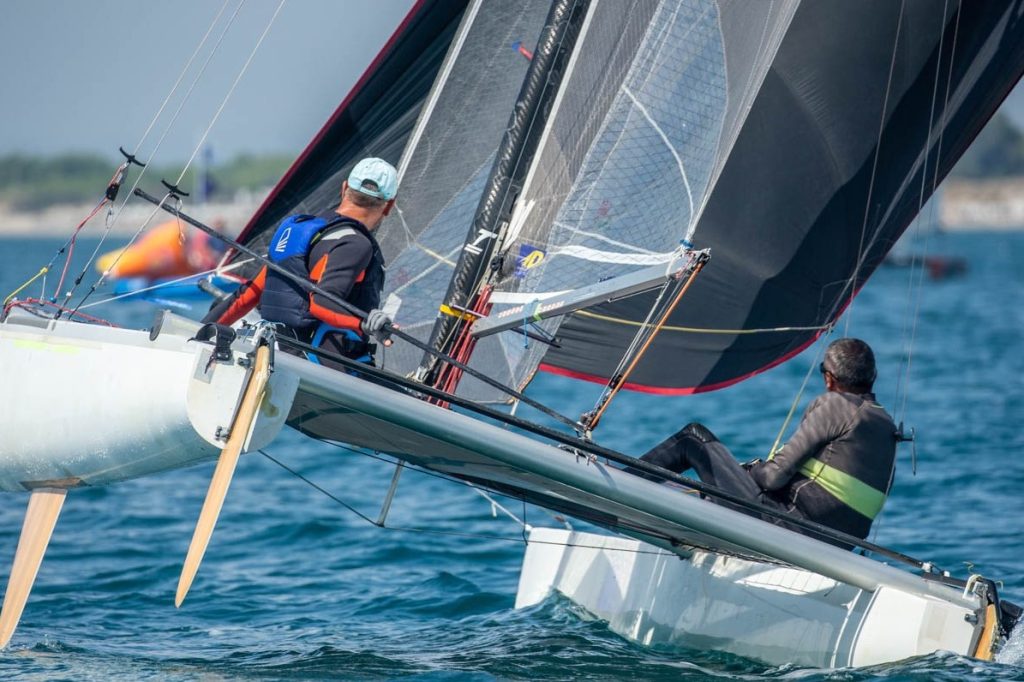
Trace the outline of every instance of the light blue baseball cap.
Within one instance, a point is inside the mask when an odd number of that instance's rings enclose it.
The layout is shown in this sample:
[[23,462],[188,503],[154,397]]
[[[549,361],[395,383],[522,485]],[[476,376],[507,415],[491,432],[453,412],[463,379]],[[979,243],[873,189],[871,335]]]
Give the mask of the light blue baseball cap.
[[347,180],[350,188],[361,193],[388,201],[394,198],[397,190],[397,171],[391,164],[379,158],[369,157],[359,161],[350,173]]

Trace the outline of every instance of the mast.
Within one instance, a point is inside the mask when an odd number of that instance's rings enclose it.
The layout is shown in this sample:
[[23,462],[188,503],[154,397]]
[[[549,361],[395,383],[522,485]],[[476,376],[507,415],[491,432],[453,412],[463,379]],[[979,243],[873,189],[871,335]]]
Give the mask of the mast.
[[[460,327],[471,322],[458,312],[465,309],[483,281],[496,248],[508,226],[509,219],[538,146],[550,112],[549,105],[557,93],[562,80],[563,68],[573,51],[590,0],[555,0],[551,7],[497,154],[446,293],[438,316],[431,332],[429,344],[436,350],[447,350]],[[434,356],[425,353],[417,373],[426,383],[434,383],[440,368]]]

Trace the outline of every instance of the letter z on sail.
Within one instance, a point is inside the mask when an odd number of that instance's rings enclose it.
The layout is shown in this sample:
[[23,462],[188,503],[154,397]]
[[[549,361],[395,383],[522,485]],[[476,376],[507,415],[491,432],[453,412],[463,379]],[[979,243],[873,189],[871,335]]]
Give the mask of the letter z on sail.
[[468,243],[464,246],[464,250],[471,253],[478,254],[482,252],[480,245],[483,242],[487,239],[497,238],[498,234],[486,229],[482,229],[478,231],[473,242]]

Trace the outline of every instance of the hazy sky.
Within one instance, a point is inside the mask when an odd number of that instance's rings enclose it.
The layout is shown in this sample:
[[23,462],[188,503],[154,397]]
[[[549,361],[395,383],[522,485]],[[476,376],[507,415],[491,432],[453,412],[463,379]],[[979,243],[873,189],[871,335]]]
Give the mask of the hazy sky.
[[[145,157],[151,154],[191,82],[239,4],[237,0],[56,0],[3,0],[0,26],[0,155],[18,151],[46,155],[73,150],[117,155],[118,145],[130,150],[137,145],[190,58],[223,6],[223,13],[207,44],[140,150]],[[412,0],[287,0],[208,138],[217,160],[225,160],[242,151],[298,153],[320,128],[378,52],[413,4]],[[246,0],[157,154],[156,160],[181,161],[187,160],[278,6],[280,0]]]
[[[0,23],[0,155],[17,151],[45,155],[74,150],[116,155],[118,146],[135,149],[187,62],[222,7],[224,11],[206,46],[139,152],[144,158],[151,154],[185,91],[241,0],[114,0],[0,0],[4,13]],[[208,138],[216,160],[225,161],[241,151],[298,153],[335,109],[405,15],[414,0],[287,0],[259,51]],[[190,155],[277,7],[280,0],[247,0],[157,154],[156,161],[185,161]],[[1024,128],[1024,90],[1017,88],[1004,109]]]

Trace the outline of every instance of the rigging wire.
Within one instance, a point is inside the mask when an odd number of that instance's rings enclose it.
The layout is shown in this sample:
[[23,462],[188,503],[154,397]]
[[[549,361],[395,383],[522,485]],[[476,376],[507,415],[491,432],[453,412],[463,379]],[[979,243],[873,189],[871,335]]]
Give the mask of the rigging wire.
[[82,310],[130,297],[137,296],[149,292],[176,285],[194,278],[199,279],[216,274],[220,275],[232,271],[250,263],[253,259],[244,259],[223,267],[215,267],[201,272],[183,276],[175,279],[160,282],[151,286],[139,289],[123,294],[113,296],[84,305],[80,305],[76,310]]
[[[491,237],[475,252],[464,249],[450,279],[445,303],[462,305],[473,300],[488,281],[487,269],[494,265],[494,257],[508,233],[508,222],[503,220],[504,211],[512,208],[515,201],[512,197],[522,189],[519,182],[533,161],[539,142],[535,137],[538,122],[542,125],[551,110],[545,105],[558,90],[558,80],[564,74],[559,64],[567,46],[577,38],[572,28],[580,9],[587,9],[588,0],[564,0],[552,4],[533,59],[530,63],[505,133],[502,138],[481,199],[473,217],[470,234],[486,234]],[[450,354],[450,342],[458,337],[451,328],[467,325],[463,320],[452,320],[443,313],[435,318],[430,336],[430,348]],[[437,374],[437,355],[421,359],[417,375],[432,380]]]
[[[444,536],[453,536],[515,543],[520,545],[537,544],[623,552],[633,554],[646,554],[655,555],[664,554],[664,550],[654,549],[633,549],[610,547],[580,543],[568,543],[540,540],[531,540],[526,537],[526,532],[531,526],[523,520],[518,519],[514,514],[501,507],[504,512],[524,528],[523,535],[513,537],[472,532],[446,531],[432,528],[391,526],[379,523],[299,472],[272,456],[263,449],[258,449],[259,453],[272,462],[371,525],[386,530]],[[420,473],[466,486],[482,495],[493,504],[497,504],[487,493],[467,482],[432,472],[416,469]],[[364,451],[323,440],[318,438],[322,442],[359,454],[383,461],[389,461]],[[504,495],[523,502],[525,520],[525,499]]]
[[284,5],[287,0],[281,0],[259,38],[251,51],[249,56],[236,77],[199,141],[195,147],[188,161],[174,184],[179,185],[196,156],[204,144],[206,139],[241,80],[247,71]]
[[[933,196],[937,188],[939,170],[946,120],[949,115],[948,109],[962,7],[958,4],[955,19],[942,111],[940,115],[939,135],[936,145],[936,160],[933,167],[933,173],[931,183],[931,192]],[[905,418],[909,393],[909,382],[913,356],[913,351],[920,314],[920,308],[923,297],[923,286],[924,268],[922,264],[919,274],[919,282],[912,320],[911,330],[906,359],[906,384],[899,409],[901,421]],[[934,200],[929,211],[933,216],[936,209]],[[941,41],[938,60],[941,65]],[[926,244],[929,235],[925,234]],[[935,79],[938,79],[938,67]]]
[[[183,80],[187,72],[209,38],[214,28],[219,21],[231,0],[224,0],[223,4],[211,23],[204,35],[183,68],[177,79],[164,99],[150,123],[139,140],[133,148],[135,150],[139,150],[145,142],[156,123],[162,115],[164,110]],[[179,108],[175,113],[169,126],[173,124],[181,110],[180,105]],[[154,152],[158,149],[163,140],[163,135]],[[192,90],[191,87],[185,97],[186,101]],[[241,0],[239,7],[244,4],[245,0]],[[236,8],[235,15],[239,12]],[[233,23],[234,15],[231,20]],[[223,39],[223,33],[221,39]]]
[[[124,173],[134,158],[126,153],[126,161],[119,166],[108,186],[108,193],[85,219],[79,223],[69,240],[62,245],[48,263],[33,277],[4,300],[4,305],[40,276],[44,277],[43,288],[39,298],[46,298],[45,289],[45,276],[60,256],[68,251],[61,277],[52,298],[54,303],[59,295],[72,257],[76,237],[86,223],[94,217],[104,205],[113,204],[116,197],[116,188],[111,195],[111,188],[115,182],[119,188]],[[141,147],[150,132],[212,31],[230,0],[226,0],[198,46],[189,59],[181,73],[135,148]],[[116,216],[112,221],[108,212],[107,228],[94,251],[88,260],[86,267],[94,260],[106,237],[116,220]],[[75,281],[76,288],[84,276],[84,271]],[[136,185],[141,178],[141,174],[136,180]],[[71,298],[72,290],[66,298]]]
[[593,411],[584,416],[581,420],[588,434],[596,428],[612,400],[626,383],[630,375],[647,351],[654,339],[702,269],[707,259],[705,254],[691,252],[691,268],[686,280],[676,280],[676,292],[658,317],[658,322],[650,328],[648,324],[670,286],[669,281],[662,288],[643,325],[641,326],[598,400]]
[[[239,252],[248,255],[280,275],[293,282],[306,291],[318,294],[352,315],[362,319],[366,319],[367,313],[347,301],[327,291],[305,278],[287,270],[263,255],[231,238],[225,236],[208,226],[175,208],[164,205],[169,195],[159,200],[140,189],[135,189],[134,194],[150,202],[210,235],[216,237]],[[518,399],[571,428],[577,428],[577,423],[549,407],[500,382],[446,354],[439,351],[396,326],[391,325],[384,328],[394,337],[405,341],[417,348],[432,355],[513,398]],[[287,341],[316,354],[320,350],[293,340]],[[437,392],[434,397],[447,395],[443,392]],[[385,378],[393,375],[382,373]]]
[[159,202],[129,240],[128,245],[118,253],[111,264],[96,280],[90,287],[88,292],[79,300],[75,308],[73,309],[72,314],[76,314],[79,310],[96,290],[105,282],[107,277],[113,270],[127,250],[127,246],[130,246],[148,226],[154,217],[167,201],[171,200],[176,202],[180,207],[180,198],[175,195],[168,193]]
[[[924,146],[924,155],[919,194],[917,214],[914,222],[913,241],[916,246],[922,235],[922,217],[921,212],[924,205],[925,190],[928,183],[928,163],[931,147],[931,140],[940,80],[945,32],[945,21],[948,10],[948,0],[944,0],[942,19],[939,23],[939,40],[930,106],[929,117]],[[904,380],[904,373],[906,369],[906,381],[909,385],[909,360],[912,353],[912,340],[908,340],[909,313],[915,297],[915,277],[919,267],[923,276],[926,248],[921,255],[921,263],[918,265],[918,253],[915,248],[911,254],[911,261],[908,276],[906,297],[901,335],[904,351],[900,358],[900,364],[897,376],[896,392],[893,404],[898,404]],[[923,286],[923,277],[917,277],[916,285],[918,297]]]
[[805,373],[804,378],[792,402],[789,410],[765,459],[772,459],[778,450],[783,437],[793,417],[811,378],[814,374],[819,366],[824,350],[820,344],[812,362]]
[[111,191],[116,195],[116,190],[123,176],[123,172],[128,164],[122,164],[114,174],[108,184],[107,191],[104,197],[83,220],[79,222],[72,234],[54,254],[48,263],[40,269],[37,273],[7,296],[3,301],[4,306],[19,293],[29,286],[38,278],[43,277],[40,298],[46,298],[46,275],[52,268],[60,256],[66,252],[67,254],[59,282],[52,298],[55,303],[62,287],[73,254],[75,242],[80,231],[99,211],[102,207],[110,201]]
[[856,283],[866,255],[870,245],[866,248],[864,243],[871,214],[871,205],[886,118],[891,91],[904,15],[906,0],[901,0],[891,59],[883,102],[879,118],[879,124],[872,164],[872,168],[864,210],[864,216],[857,253],[858,257],[852,274],[847,283],[847,287],[850,291],[850,297],[846,313],[844,336],[848,336],[852,315],[852,308],[856,291]]
[[[29,298],[21,300],[14,300],[4,306],[1,317],[5,317],[12,308],[21,308],[32,314],[49,319],[57,319],[61,314],[68,313],[68,319],[81,318],[83,321],[115,328],[119,326],[107,320],[69,309],[48,299],[34,298]],[[48,307],[57,309],[57,314],[54,318],[41,314],[41,311]]]
[[[233,82],[212,118],[173,186],[177,187],[182,181],[217,120],[233,94],[241,80],[247,71],[284,5],[286,0],[280,0],[277,7]],[[202,76],[239,12],[245,1],[241,1],[221,35],[217,43],[190,88],[189,94]],[[169,198],[173,197],[180,210],[181,200],[172,190],[157,207],[140,229],[134,234],[128,245],[134,243],[150,220]],[[79,303],[79,308],[103,282],[108,274],[124,252],[122,251],[108,270],[102,274]],[[138,183],[137,180],[129,196],[133,195]],[[99,245],[93,255],[93,259],[99,249]],[[179,217],[179,229],[181,229],[180,216]],[[180,112],[181,106],[175,116]]]
[[277,342],[338,363],[357,375],[379,380],[392,387],[423,397],[438,398],[499,422],[520,428],[529,433],[549,439],[582,457],[601,457],[608,461],[625,467],[632,472],[651,477],[656,480],[675,483],[686,488],[729,503],[754,514],[779,519],[811,536],[866,550],[923,570],[934,565],[821,524],[790,515],[778,509],[750,501],[708,484],[683,477],[663,468],[597,444],[505,413],[483,405],[397,375],[389,374],[334,353],[285,337],[278,337]]
[[[204,75],[213,58],[218,52],[229,30],[233,24],[246,0],[239,0],[239,3],[225,25],[213,47],[183,96],[171,118],[165,127],[155,146],[122,202],[108,219],[106,227],[93,251],[75,282],[76,288],[84,277],[114,227],[123,213],[127,203],[145,175],[146,169],[161,147],[177,120],[185,105],[189,100],[194,90]],[[176,90],[195,58],[203,48],[214,28],[219,21],[230,0],[226,0],[216,16],[169,93],[160,108],[161,113]],[[137,148],[141,146],[160,114],[158,114],[148,128]],[[141,233],[142,229],[139,229],[124,248],[131,246]],[[102,277],[89,293],[102,282]]]

